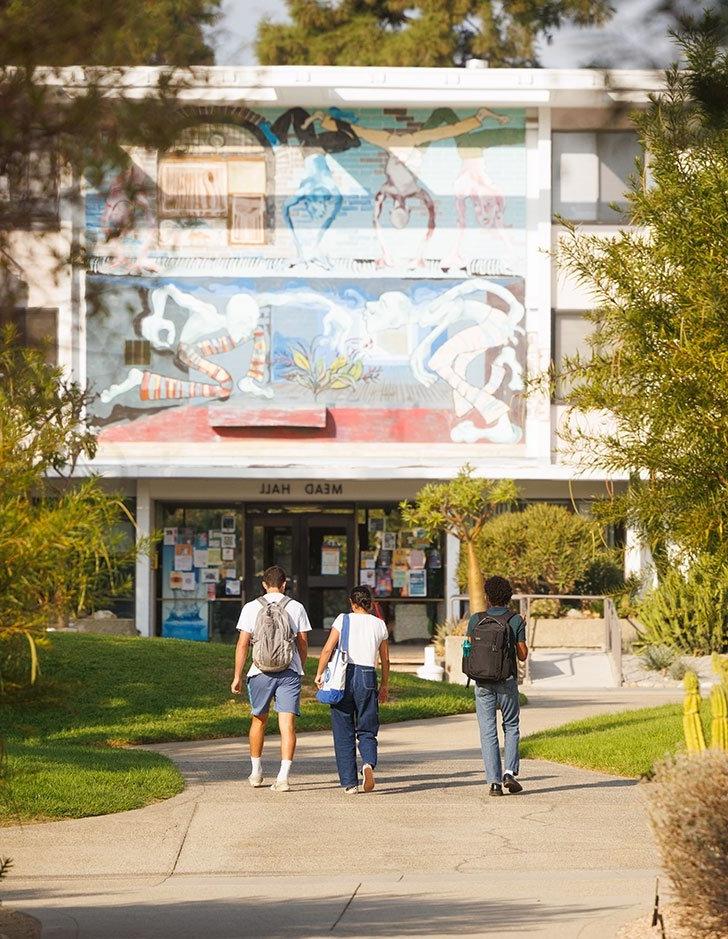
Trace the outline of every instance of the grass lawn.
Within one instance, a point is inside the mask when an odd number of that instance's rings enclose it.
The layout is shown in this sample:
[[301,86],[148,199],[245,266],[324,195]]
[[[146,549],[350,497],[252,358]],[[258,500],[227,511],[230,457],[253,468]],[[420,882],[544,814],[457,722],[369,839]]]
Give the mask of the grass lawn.
[[[521,757],[556,761],[625,777],[637,777],[649,772],[656,761],[683,746],[682,705],[666,705],[657,707],[594,717],[574,722],[526,737],[521,743]],[[710,723],[708,702],[704,699],[702,716],[707,741]]]
[[[233,663],[233,647],[214,644],[78,634],[55,634],[50,649],[41,654],[42,681],[24,698],[0,706],[0,737],[7,739],[7,782],[0,791],[0,824],[14,824],[20,821],[102,814],[136,808],[180,792],[184,784],[176,766],[157,754],[125,749],[130,744],[236,736],[248,730],[250,711],[245,696],[235,698],[229,692]],[[474,691],[457,685],[435,685],[407,674],[391,673],[390,702],[380,708],[383,723],[473,712]],[[307,662],[308,680],[305,684],[299,730],[321,730],[330,727],[329,708],[315,701],[312,681],[317,661]],[[272,711],[269,727],[275,733],[278,724]]]

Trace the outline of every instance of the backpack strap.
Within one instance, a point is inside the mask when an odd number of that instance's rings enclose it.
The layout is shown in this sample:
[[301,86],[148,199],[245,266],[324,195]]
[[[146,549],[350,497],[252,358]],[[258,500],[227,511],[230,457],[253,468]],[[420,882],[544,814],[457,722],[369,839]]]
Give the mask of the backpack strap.
[[288,605],[292,600],[292,598],[286,595],[284,595],[282,600],[278,601],[275,601],[281,609],[285,610]]
[[257,602],[264,608],[267,607],[268,604],[264,597],[263,598],[262,596],[257,598]]
[[343,623],[339,641],[339,646],[343,655],[348,658],[349,633],[350,631],[350,614],[346,613],[343,617]]

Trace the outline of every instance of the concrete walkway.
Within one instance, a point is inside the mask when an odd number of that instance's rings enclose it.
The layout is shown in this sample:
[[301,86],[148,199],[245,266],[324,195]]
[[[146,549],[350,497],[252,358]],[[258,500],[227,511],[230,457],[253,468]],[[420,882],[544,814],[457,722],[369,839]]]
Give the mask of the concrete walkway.
[[[649,906],[657,859],[644,814],[640,787],[631,781],[538,761],[524,762],[521,776],[527,791],[518,797],[489,798],[483,780],[475,720],[471,715],[383,727],[377,789],[371,794],[345,797],[335,782],[330,735],[321,733],[301,735],[291,794],[251,789],[244,781],[249,769],[240,740],[158,745],[153,748],[178,762],[189,783],[181,796],[131,813],[1,830],[0,853],[13,857],[16,866],[4,892],[7,902],[39,918],[52,939],[158,937],[181,939],[274,936],[466,936],[612,937],[617,926]],[[522,716],[525,734],[585,716],[677,700],[675,693],[632,691],[535,694]],[[268,773],[275,771],[275,738],[268,748]]]

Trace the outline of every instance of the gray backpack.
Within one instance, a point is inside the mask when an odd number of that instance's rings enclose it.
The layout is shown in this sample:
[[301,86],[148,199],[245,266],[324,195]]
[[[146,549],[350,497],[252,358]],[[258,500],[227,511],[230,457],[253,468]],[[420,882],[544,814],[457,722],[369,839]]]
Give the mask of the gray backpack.
[[292,598],[284,596],[280,601],[270,602],[261,597],[257,601],[262,605],[257,615],[252,641],[253,664],[263,672],[281,672],[290,667],[294,654],[296,634],[292,627],[286,608]]

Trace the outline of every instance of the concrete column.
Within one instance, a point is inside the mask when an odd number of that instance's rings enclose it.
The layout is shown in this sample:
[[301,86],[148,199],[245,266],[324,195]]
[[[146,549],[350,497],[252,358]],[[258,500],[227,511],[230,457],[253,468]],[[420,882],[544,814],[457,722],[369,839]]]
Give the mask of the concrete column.
[[458,538],[449,533],[446,536],[446,562],[444,582],[445,592],[445,615],[448,619],[452,614],[452,598],[456,596],[460,593],[457,580],[457,570],[460,553],[460,543]]
[[[154,636],[154,573],[152,559],[143,552],[138,555],[136,564],[135,607],[136,627],[142,636]],[[154,529],[154,502],[151,496],[150,481],[139,479],[136,488],[136,506],[137,540],[150,536]]]
[[[526,191],[527,205],[526,261],[525,305],[526,309],[527,355],[527,374],[532,378],[545,372],[551,357],[551,259],[549,255],[551,248],[551,120],[549,107],[540,107],[537,117],[528,117],[526,127],[527,173]],[[546,463],[551,463],[551,411],[548,393],[534,391],[528,396],[526,420],[526,447],[528,456]]]

